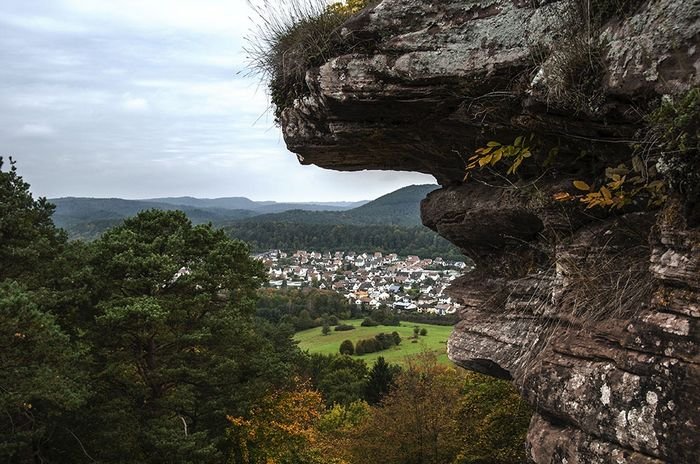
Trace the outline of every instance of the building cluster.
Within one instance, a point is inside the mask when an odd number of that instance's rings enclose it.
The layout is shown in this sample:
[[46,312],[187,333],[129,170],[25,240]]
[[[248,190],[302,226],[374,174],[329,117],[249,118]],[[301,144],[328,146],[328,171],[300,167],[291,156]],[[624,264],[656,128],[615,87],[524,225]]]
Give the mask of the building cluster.
[[273,250],[255,256],[263,262],[269,274],[269,286],[279,288],[312,287],[333,290],[343,295],[354,304],[365,305],[369,308],[391,308],[398,312],[411,311],[443,315],[455,313],[461,307],[447,295],[445,290],[454,279],[471,268],[464,262],[446,261],[439,257],[432,259],[422,259],[416,256],[399,257],[395,254],[342,252],[326,253],[302,250],[290,254],[277,250]]

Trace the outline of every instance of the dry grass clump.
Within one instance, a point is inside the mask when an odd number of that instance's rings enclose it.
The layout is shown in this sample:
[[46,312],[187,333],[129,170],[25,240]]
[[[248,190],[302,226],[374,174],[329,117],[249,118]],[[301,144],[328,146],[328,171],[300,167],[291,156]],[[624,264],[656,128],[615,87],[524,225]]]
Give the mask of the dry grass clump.
[[548,57],[542,68],[543,77],[546,83],[546,99],[550,104],[572,110],[576,113],[594,114],[599,110],[604,98],[604,93],[601,85],[604,72],[604,64],[601,44],[596,43],[594,39],[581,35],[574,35],[564,39]]
[[606,23],[629,16],[642,0],[577,0],[559,19],[564,25],[564,34],[546,56],[542,56],[542,51],[533,52],[533,58],[540,63],[540,72],[535,81],[544,87],[547,102],[556,107],[592,115],[599,112],[604,102],[604,90],[602,84],[602,79],[605,73],[605,45],[600,38],[601,30]]
[[368,4],[368,0],[352,0],[330,4],[325,0],[263,0],[258,3],[248,0],[257,15],[258,23],[248,36],[245,50],[247,54],[249,69],[268,83],[271,101],[275,109],[275,115],[278,120],[283,109],[291,105],[296,98],[307,93],[308,89],[305,80],[305,76],[308,69],[319,66],[332,57],[343,53],[348,45],[343,43],[339,33],[340,26],[353,14],[359,11]]
[[562,313],[570,316],[572,321],[582,325],[608,319],[626,319],[632,317],[649,304],[654,287],[654,281],[649,271],[650,249],[648,243],[637,243],[624,247],[592,247],[587,250],[579,250],[581,254],[568,253],[560,257],[557,272],[563,285],[555,300]]

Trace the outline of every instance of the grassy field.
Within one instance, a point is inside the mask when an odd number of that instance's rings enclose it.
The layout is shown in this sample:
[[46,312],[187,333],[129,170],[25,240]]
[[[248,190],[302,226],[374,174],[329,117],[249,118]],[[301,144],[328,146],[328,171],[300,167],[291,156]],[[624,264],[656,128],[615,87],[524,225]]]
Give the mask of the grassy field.
[[[387,333],[398,332],[402,339],[400,345],[378,352],[353,357],[365,360],[369,366],[380,356],[384,357],[387,362],[403,364],[407,358],[425,351],[432,351],[437,353],[439,362],[449,364],[446,352],[446,342],[452,330],[452,326],[443,326],[406,322],[402,322],[400,326],[390,326],[360,327],[362,319],[342,321],[342,322],[356,326],[355,330],[338,332],[333,331],[328,335],[323,336],[321,327],[314,328],[296,333],[294,337],[299,343],[299,347],[311,353],[337,354],[342,341],[348,339],[355,343],[361,339],[371,338],[382,332]],[[416,326],[427,329],[427,335],[419,337],[417,343],[412,343],[413,329]]]

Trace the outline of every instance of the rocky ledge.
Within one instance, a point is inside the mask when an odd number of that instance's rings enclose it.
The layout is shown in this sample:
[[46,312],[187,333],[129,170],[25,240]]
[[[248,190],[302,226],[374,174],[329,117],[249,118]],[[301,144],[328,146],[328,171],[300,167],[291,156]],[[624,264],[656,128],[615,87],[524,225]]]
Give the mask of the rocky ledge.
[[[512,380],[536,411],[528,436],[529,457],[536,463],[700,463],[695,447],[700,443],[700,232],[694,187],[674,189],[660,208],[634,202],[612,213],[609,208],[584,208],[579,201],[555,202],[553,196],[576,193],[571,181],[581,178],[593,182],[601,172],[633,157],[656,160],[652,154],[660,139],[647,137],[654,108],[700,86],[700,2],[667,0],[609,2],[545,1],[384,0],[348,20],[340,32],[350,51],[306,72],[307,93],[281,112],[280,121],[288,148],[299,155],[300,162],[340,170],[383,169],[416,171],[433,174],[443,188],[428,195],[422,205],[423,223],[458,246],[477,263],[477,269],[453,284],[452,293],[465,307],[448,345],[449,356],[459,366]],[[494,169],[475,170],[472,180],[462,182],[473,150],[495,140],[505,144],[528,135],[535,161],[524,163],[515,177]],[[687,156],[700,156],[692,145]]]

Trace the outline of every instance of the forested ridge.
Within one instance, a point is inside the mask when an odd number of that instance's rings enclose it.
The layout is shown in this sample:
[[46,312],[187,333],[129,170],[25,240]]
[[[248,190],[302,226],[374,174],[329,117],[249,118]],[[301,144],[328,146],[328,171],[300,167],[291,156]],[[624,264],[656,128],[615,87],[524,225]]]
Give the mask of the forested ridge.
[[323,251],[352,250],[358,252],[391,252],[403,255],[416,255],[427,258],[438,256],[448,259],[462,259],[461,253],[449,242],[421,224],[419,203],[426,194],[435,189],[436,185],[414,185],[399,189],[361,206],[341,211],[319,211],[314,209],[342,209],[339,205],[306,204],[302,209],[290,209],[296,205],[270,202],[253,202],[244,198],[199,199],[187,197],[135,200],[87,198],[60,198],[55,200],[54,222],[68,233],[71,239],[95,240],[107,230],[120,224],[127,218],[147,209],[182,210],[194,224],[210,223],[224,228],[230,236],[247,242],[254,251],[312,249]]
[[361,359],[338,355],[310,355],[300,351],[292,339],[295,326],[359,311],[328,293],[294,293],[280,300],[267,289],[258,305],[264,275],[261,264],[251,258],[248,246],[210,225],[195,225],[180,211],[144,210],[91,242],[71,241],[51,221],[53,206],[44,199],[34,199],[12,161],[6,171],[0,157],[0,418],[0,462],[11,464],[102,462],[107,463],[357,464],[362,463],[514,463],[523,461],[522,439],[531,412],[508,383],[440,365],[428,356],[411,361],[404,368],[378,360],[371,368]]

